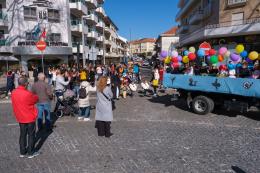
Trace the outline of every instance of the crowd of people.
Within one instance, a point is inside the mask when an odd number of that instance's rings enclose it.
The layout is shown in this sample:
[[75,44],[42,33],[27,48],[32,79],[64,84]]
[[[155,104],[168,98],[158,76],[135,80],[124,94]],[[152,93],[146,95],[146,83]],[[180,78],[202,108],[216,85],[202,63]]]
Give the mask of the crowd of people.
[[[68,65],[64,64],[58,67],[50,67],[43,73],[38,70],[36,66],[32,66],[33,74],[33,82],[30,82],[27,74],[19,71],[11,71],[7,72],[7,88],[6,95],[8,98],[8,93],[11,92],[11,98],[14,114],[20,126],[20,137],[19,141],[20,147],[20,157],[25,157],[32,158],[40,154],[35,149],[35,138],[36,128],[39,132],[43,130],[52,131],[53,125],[53,121],[51,115],[51,103],[55,98],[56,104],[53,111],[55,114],[63,104],[59,100],[67,91],[71,92],[77,102],[78,108],[77,117],[78,121],[90,121],[90,113],[91,109],[90,100],[90,92],[94,90],[97,94],[97,99],[95,115],[95,128],[97,128],[98,136],[102,136],[109,137],[113,135],[110,130],[110,126],[113,119],[113,100],[123,98],[123,99],[129,96],[133,97],[134,93],[137,89],[138,84],[141,84],[145,95],[150,86],[150,83],[141,79],[140,68],[137,63],[129,64],[120,63],[116,65],[112,63],[110,66],[100,65],[95,67],[90,64],[85,68],[76,69],[78,68],[75,66],[69,67]],[[155,70],[153,81],[159,79],[157,73],[159,74],[159,70]],[[159,85],[159,81],[154,88],[156,89]]]

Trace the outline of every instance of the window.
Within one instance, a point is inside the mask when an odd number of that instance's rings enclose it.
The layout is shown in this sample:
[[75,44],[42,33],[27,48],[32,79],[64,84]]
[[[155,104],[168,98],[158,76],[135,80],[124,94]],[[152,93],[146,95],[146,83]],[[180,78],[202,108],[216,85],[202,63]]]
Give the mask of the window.
[[48,41],[53,42],[61,42],[61,34],[59,33],[52,33],[48,35]]
[[26,40],[29,41],[36,41],[38,39],[37,35],[36,35],[31,32],[26,32]]
[[36,9],[36,7],[24,7],[24,20],[37,20]]
[[51,22],[60,22],[60,15],[59,10],[52,9],[48,9],[48,21]]

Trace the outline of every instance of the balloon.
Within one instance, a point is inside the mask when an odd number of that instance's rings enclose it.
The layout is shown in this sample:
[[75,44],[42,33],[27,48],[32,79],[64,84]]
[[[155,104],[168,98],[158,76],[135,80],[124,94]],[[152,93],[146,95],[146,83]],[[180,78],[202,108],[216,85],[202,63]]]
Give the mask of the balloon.
[[260,53],[258,56],[258,60],[260,60]]
[[253,51],[251,52],[250,52],[249,56],[248,56],[250,60],[254,61],[254,60],[258,59],[258,55],[259,57],[258,52],[254,51]]
[[160,56],[164,58],[167,57],[168,52],[166,51],[161,51],[160,55],[162,55]]
[[219,50],[219,54],[222,55],[226,55],[224,54],[228,51],[226,47],[221,47]]
[[179,68],[180,64],[178,63],[173,63],[172,66],[174,68]]
[[182,60],[182,62],[186,64],[187,62],[188,64],[189,60],[188,56],[184,56]]
[[246,62],[250,63],[254,63],[253,62],[251,59],[247,58],[246,57]]
[[177,57],[179,62],[183,61],[182,60],[182,56],[178,55],[180,56]]
[[211,56],[210,61],[213,65],[214,64],[218,63],[218,57],[216,55],[212,55],[214,56]]
[[226,71],[227,70],[227,66],[222,64],[222,65],[219,66],[219,69],[220,71],[225,70]]
[[174,63],[178,63],[178,58],[176,57],[172,57],[171,61]]
[[178,52],[177,51],[173,51],[172,54],[173,57],[178,57]]
[[238,44],[235,49],[237,50],[235,51],[239,54],[244,51],[244,46],[242,44]]
[[218,61],[221,62],[225,59],[224,58],[222,55],[218,55]]
[[199,49],[197,53],[198,56],[200,57],[204,57],[205,55],[205,50],[203,49]]
[[164,62],[165,64],[169,64],[171,62],[171,58],[170,57],[166,57],[168,58],[165,58]]
[[190,61],[194,61],[196,58],[196,54],[194,53],[190,53],[189,52],[188,57]]
[[196,49],[194,47],[190,47],[189,50],[190,52],[195,53],[196,51]]
[[234,53],[233,53],[230,55],[230,59],[235,62],[239,61],[240,60],[240,56],[238,54]]
[[184,51],[184,56],[187,56],[189,53],[189,51],[187,50]]
[[240,55],[242,58],[246,58],[248,55],[248,53],[245,49],[244,51],[240,53]]
[[212,49],[209,50],[209,55],[211,55],[211,56],[216,54],[216,50]]
[[227,51],[224,56],[225,58],[229,58],[231,54],[231,52],[229,51]]
[[228,65],[228,69],[231,70],[235,69],[236,65],[235,67],[235,64],[233,64],[229,63]]
[[207,56],[207,60],[210,61],[211,56]]
[[159,58],[160,61],[164,61],[165,58],[161,57],[159,57]]

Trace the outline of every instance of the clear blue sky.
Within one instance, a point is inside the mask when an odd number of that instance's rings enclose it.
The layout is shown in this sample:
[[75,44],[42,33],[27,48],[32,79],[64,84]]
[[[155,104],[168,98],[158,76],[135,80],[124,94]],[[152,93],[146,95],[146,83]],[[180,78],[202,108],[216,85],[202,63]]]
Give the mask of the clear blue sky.
[[164,32],[171,28],[171,27],[176,25],[175,19],[176,13],[177,15],[178,10],[177,6],[178,0],[106,0],[104,6],[106,12],[111,18],[118,27],[119,29],[119,34],[129,40],[130,36],[130,28],[132,35],[132,40],[147,37],[156,38],[159,34]]

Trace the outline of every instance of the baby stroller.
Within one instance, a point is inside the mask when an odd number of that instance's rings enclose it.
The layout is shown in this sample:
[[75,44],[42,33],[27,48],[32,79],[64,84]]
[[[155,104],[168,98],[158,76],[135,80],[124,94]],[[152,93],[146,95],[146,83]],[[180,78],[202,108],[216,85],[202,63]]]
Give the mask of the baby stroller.
[[76,98],[75,94],[72,90],[68,90],[69,89],[65,90],[59,90],[55,92],[59,92],[61,96],[57,97],[57,102],[59,102],[59,105],[56,112],[56,116],[60,118],[60,117],[67,116],[74,116],[78,114],[78,110],[79,110],[77,102],[78,102],[77,98]]

